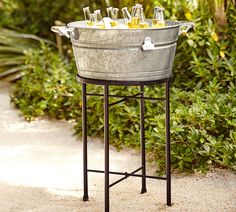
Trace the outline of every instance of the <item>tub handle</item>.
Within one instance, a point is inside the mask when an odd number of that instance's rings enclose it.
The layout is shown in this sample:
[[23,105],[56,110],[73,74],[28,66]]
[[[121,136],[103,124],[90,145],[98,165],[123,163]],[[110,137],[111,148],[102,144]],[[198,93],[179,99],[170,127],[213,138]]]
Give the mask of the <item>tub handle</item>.
[[192,29],[190,28],[194,27],[195,24],[193,22],[181,21],[179,34],[180,35],[183,33],[187,33],[189,29]]
[[52,31],[55,33],[59,34],[61,36],[66,36],[68,39],[70,36],[69,32],[72,32],[72,29],[65,26],[52,26],[51,28],[51,32]]
[[155,48],[155,46],[152,42],[150,37],[145,37],[144,42],[144,44],[142,46],[143,51],[153,51]]
[[79,37],[78,29],[77,31],[76,29],[72,27],[62,26],[52,26],[51,28],[51,32],[52,31],[55,33],[59,34],[61,36],[66,36],[68,38],[72,37],[77,40]]

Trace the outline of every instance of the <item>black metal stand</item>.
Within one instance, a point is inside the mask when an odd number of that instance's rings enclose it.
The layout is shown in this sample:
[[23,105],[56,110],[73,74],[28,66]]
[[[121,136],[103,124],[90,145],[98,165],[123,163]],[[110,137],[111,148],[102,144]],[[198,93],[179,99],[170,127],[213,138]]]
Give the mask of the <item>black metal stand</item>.
[[[82,126],[83,154],[84,183],[84,192],[83,201],[89,201],[88,190],[88,172],[104,173],[104,178],[105,182],[104,186],[105,212],[109,212],[109,188],[126,179],[131,176],[136,177],[141,177],[142,181],[141,194],[145,193],[147,192],[146,185],[146,178],[158,179],[162,180],[166,180],[166,195],[167,199],[166,202],[168,206],[171,206],[171,184],[170,153],[170,117],[169,100],[169,96],[170,78],[165,79],[161,80],[151,81],[113,81],[99,80],[89,79],[78,76],[78,80],[82,83]],[[140,99],[140,129],[141,151],[142,163],[140,167],[130,173],[124,172],[118,172],[110,171],[109,166],[109,107],[127,100],[128,99]],[[144,104],[144,100],[160,100],[165,101],[166,127],[166,177],[150,176],[146,175],[146,168],[145,145],[145,136],[144,117],[145,109]],[[105,160],[105,165],[104,170],[96,170],[88,169],[87,160],[88,156],[87,151],[87,96],[99,96],[104,98],[104,138]],[[140,92],[132,96],[109,95],[109,85],[115,85],[140,86]],[[145,97],[144,92],[144,85],[152,85],[159,84],[161,83],[165,83],[165,98],[159,98]],[[86,88],[86,84],[104,85],[104,94],[95,94],[87,93]],[[110,184],[109,181],[109,174],[123,175],[123,177],[116,181]],[[109,97],[113,97],[122,98],[121,100],[109,104]],[[141,170],[141,175],[136,173]]]

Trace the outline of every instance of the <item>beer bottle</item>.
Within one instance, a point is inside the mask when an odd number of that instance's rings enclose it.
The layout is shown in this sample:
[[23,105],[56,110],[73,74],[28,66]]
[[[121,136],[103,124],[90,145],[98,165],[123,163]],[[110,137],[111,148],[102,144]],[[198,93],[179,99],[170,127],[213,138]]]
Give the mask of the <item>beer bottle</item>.
[[118,27],[119,23],[118,25],[118,19],[117,21],[118,17],[119,8],[118,10],[118,8],[108,7],[107,10],[108,18],[110,18],[110,23],[111,27]]
[[131,16],[129,12],[127,7],[125,7],[121,9],[124,19],[124,20],[127,25],[130,21],[131,23]]
[[91,26],[90,20],[90,16],[91,12],[90,13],[89,7],[85,7],[83,8],[84,18],[86,22],[87,26]]
[[140,7],[140,4],[136,4],[136,5],[132,7],[131,18],[131,22],[128,23],[128,27],[131,28],[139,28],[139,24],[141,19],[141,10],[142,4]]
[[148,28],[149,28],[149,25],[147,21],[146,20],[143,10],[143,8],[141,8],[141,16],[139,26],[141,28],[145,28],[143,29]]
[[152,28],[158,28],[167,26],[165,24],[164,15],[163,13],[164,9],[160,7],[156,6],[154,9],[154,15],[152,21]]
[[119,23],[118,25],[118,17],[119,9],[118,8],[114,8],[112,9],[111,20],[112,18],[111,25],[113,27],[118,27]]
[[89,22],[88,20],[87,24],[89,27],[97,28],[97,17],[95,13],[90,13],[89,16]]
[[104,29],[105,27],[105,26],[102,15],[101,14],[101,10],[99,9],[97,10],[95,10],[94,13],[96,15],[97,23],[97,27],[101,29]]

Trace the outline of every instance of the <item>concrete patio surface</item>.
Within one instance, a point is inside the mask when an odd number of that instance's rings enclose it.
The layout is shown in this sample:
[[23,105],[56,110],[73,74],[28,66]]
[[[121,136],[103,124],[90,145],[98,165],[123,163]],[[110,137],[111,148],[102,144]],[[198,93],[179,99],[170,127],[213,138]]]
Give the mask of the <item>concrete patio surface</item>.
[[[96,212],[103,211],[103,200],[104,196],[103,189],[103,174],[89,173],[89,193],[90,201],[86,202],[82,201],[83,192],[82,153],[82,143],[80,139],[73,135],[74,131],[72,126],[68,123],[63,121],[40,119],[30,122],[26,122],[19,111],[9,104],[9,96],[10,84],[0,81],[0,212]],[[119,184],[111,188],[110,195],[110,212],[146,212],[169,211],[181,211],[202,212],[206,211],[219,212],[227,211],[228,212],[236,212],[236,174],[229,170],[216,169],[211,171],[206,175],[197,174],[185,176],[173,174],[172,179],[172,196],[173,206],[169,207],[165,205],[166,198],[165,193],[165,181],[153,180],[154,179],[147,180],[147,188],[148,192],[145,194],[140,194],[141,184],[141,178],[131,177]],[[140,155],[136,152],[129,150],[117,152],[112,146],[110,152],[111,162],[110,169],[114,171],[132,171],[141,165]],[[89,139],[89,168],[103,169],[104,163],[103,155],[104,151],[102,142],[98,139]],[[153,168],[148,167],[148,173],[153,174]],[[111,177],[111,181],[117,179],[117,177]]]

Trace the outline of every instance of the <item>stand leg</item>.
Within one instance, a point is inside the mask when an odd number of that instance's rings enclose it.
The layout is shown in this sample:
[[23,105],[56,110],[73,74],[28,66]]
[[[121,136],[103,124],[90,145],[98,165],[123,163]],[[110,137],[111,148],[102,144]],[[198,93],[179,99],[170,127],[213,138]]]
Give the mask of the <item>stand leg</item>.
[[143,100],[144,94],[144,85],[140,86],[141,97],[140,102],[140,135],[141,145],[142,163],[142,185],[141,194],[142,194],[147,192],[146,185],[146,168],[145,151],[145,137],[144,120],[144,98]]
[[109,212],[109,104],[109,98],[108,100],[109,90],[108,85],[105,85],[104,88],[104,136],[105,154],[105,172],[104,170],[105,178],[105,186],[104,190],[105,196],[105,212]]
[[166,117],[166,174],[167,182],[166,186],[167,198],[167,205],[170,206],[171,206],[171,169],[170,162],[171,164],[170,149],[170,114],[169,97],[169,91],[170,83],[168,80],[166,83],[165,89],[165,93],[166,99],[165,103],[166,111],[165,109]]
[[86,85],[84,82],[82,85],[82,131],[83,149],[83,171],[84,179],[83,177],[84,188],[84,192],[83,201],[87,201],[89,200],[88,191],[88,178],[87,161],[87,112],[86,95]]

